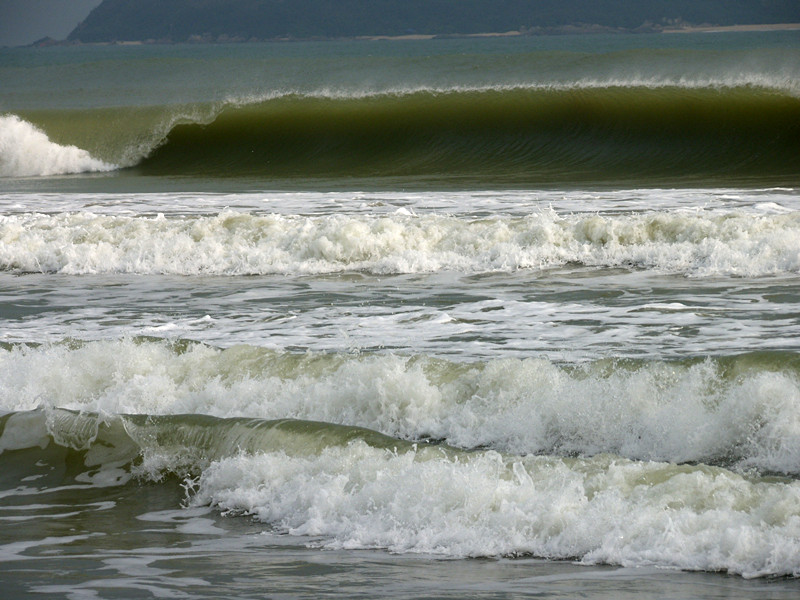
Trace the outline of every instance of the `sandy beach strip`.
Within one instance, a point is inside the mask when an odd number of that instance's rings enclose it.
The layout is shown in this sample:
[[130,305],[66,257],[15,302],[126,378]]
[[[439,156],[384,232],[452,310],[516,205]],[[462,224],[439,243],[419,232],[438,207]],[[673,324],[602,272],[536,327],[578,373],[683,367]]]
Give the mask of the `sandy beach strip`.
[[670,29],[664,29],[662,33],[672,34],[675,33],[710,33],[733,32],[783,31],[787,31],[800,30],[800,23],[781,23],[777,24],[756,24],[744,25],[722,26],[692,26]]

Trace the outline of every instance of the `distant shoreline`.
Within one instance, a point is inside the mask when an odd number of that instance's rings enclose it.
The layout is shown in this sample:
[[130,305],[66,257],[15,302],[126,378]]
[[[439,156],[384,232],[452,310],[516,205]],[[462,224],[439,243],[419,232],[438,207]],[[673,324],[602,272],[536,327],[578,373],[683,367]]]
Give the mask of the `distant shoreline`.
[[256,39],[248,40],[224,37],[206,39],[196,36],[185,41],[176,42],[169,40],[120,40],[101,42],[79,42],[46,38],[35,42],[26,47],[70,46],[77,45],[118,45],[123,46],[189,44],[290,42],[295,41],[329,41],[346,40],[369,41],[404,41],[461,38],[524,37],[571,35],[616,34],[640,35],[657,34],[724,33],[749,32],[790,31],[800,31],[800,23],[777,23],[773,24],[752,24],[725,26],[703,25],[689,25],[665,28],[655,27],[636,30],[612,28],[589,24],[499,32],[491,32],[464,34],[412,34],[392,36],[388,35],[374,35],[322,38],[297,38],[287,37]]
[[396,36],[381,35],[369,36],[357,36],[349,38],[330,38],[333,39],[349,39],[371,41],[396,40],[400,41],[407,40],[426,40],[448,38],[498,37],[514,37],[532,34],[516,30],[515,31],[478,33],[468,34],[411,34]]
[[708,33],[778,31],[789,31],[800,30],[800,23],[780,23],[778,24],[758,24],[723,26],[701,25],[691,25],[680,27],[657,29],[650,29],[643,31],[614,29],[594,25],[578,26],[568,26],[538,30],[475,33],[471,34],[413,34],[397,36],[360,36],[344,39],[351,39],[371,41],[392,40],[426,40],[451,37],[458,38],[507,37],[553,35],[613,33],[630,34],[664,34],[687,33]]
[[713,33],[736,32],[780,31],[789,31],[800,30],[800,23],[781,23],[779,24],[752,24],[748,25],[716,26],[706,25],[664,29],[660,32],[665,34],[686,33]]

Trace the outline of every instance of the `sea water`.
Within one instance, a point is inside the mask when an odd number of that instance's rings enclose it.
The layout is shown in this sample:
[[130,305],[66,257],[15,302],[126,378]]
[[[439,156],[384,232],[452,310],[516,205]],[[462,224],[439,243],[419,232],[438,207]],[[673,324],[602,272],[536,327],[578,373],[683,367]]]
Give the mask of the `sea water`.
[[0,50],[0,578],[9,597],[388,597],[795,598],[800,591],[800,194],[800,35],[796,32],[548,37],[174,46],[94,46]]

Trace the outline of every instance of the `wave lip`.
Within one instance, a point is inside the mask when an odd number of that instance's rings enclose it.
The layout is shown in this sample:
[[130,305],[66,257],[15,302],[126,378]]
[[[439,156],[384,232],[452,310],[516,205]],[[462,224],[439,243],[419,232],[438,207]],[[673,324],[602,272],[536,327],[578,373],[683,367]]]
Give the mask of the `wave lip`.
[[117,166],[95,158],[87,151],[72,145],[61,145],[51,141],[42,130],[15,115],[0,116],[0,177],[27,177],[60,175],[90,172],[103,172],[115,170]]

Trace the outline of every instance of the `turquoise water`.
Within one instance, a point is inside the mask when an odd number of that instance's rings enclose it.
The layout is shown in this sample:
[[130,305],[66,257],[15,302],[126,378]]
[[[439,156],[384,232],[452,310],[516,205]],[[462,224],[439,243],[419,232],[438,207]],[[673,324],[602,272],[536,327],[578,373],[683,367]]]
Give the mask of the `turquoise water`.
[[480,597],[795,598],[800,574],[800,288],[800,129],[800,35],[796,32],[178,46],[99,46],[0,50],[0,579],[10,597],[106,598],[173,597]]

